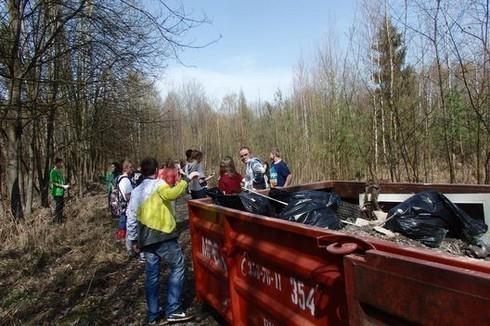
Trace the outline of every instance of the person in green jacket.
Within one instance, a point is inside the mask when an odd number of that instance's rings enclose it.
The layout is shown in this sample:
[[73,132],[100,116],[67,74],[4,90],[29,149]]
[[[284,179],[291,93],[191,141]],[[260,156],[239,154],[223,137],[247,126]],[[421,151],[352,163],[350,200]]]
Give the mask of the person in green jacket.
[[115,162],[112,162],[104,178],[105,183],[107,188],[107,204],[113,218],[119,218],[119,216],[117,216],[113,215],[111,208],[110,202],[111,198],[111,193],[113,189],[113,185],[114,183],[122,172],[121,166],[118,162],[114,161]]
[[63,219],[64,197],[64,192],[69,188],[69,184],[65,184],[63,174],[62,168],[63,160],[60,158],[55,158],[55,166],[50,172],[50,179],[51,193],[54,201],[53,220],[54,223],[61,223]]
[[113,173],[115,169],[115,162],[113,162],[109,167],[106,174],[104,178],[105,183],[108,194],[110,194],[112,190],[112,186],[114,179],[114,173]]

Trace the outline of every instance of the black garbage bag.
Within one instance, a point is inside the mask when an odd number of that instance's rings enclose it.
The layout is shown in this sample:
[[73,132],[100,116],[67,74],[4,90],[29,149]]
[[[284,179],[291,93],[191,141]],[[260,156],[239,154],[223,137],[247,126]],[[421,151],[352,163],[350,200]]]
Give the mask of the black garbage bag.
[[291,201],[295,200],[306,199],[311,199],[315,201],[322,202],[326,206],[334,210],[338,208],[341,202],[341,200],[339,196],[332,192],[328,192],[311,190],[305,190],[297,192],[291,194]]
[[324,201],[316,199],[306,198],[301,198],[297,199],[292,199],[286,208],[284,208],[279,217],[286,220],[313,226],[335,230],[340,229],[340,222],[335,212],[332,208],[326,206]]
[[207,195],[212,198],[222,195],[224,195],[222,191],[218,188],[216,187],[214,187],[207,190]]
[[270,202],[273,207],[275,210],[276,214],[278,214],[287,206],[283,204],[278,202],[279,201],[286,203],[286,204],[290,202],[291,200],[292,193],[288,191],[275,188],[271,188],[269,192],[268,196],[274,199],[279,200],[277,201],[271,200]]
[[268,199],[262,196],[253,193],[247,192],[243,192],[238,195],[246,211],[251,213],[268,216],[273,217],[276,215],[273,207]]
[[388,216],[393,216],[385,225],[386,228],[403,234],[410,238],[417,240],[430,247],[438,247],[445,236],[459,238],[470,243],[474,243],[478,239],[487,231],[488,227],[483,221],[471,218],[465,212],[455,205],[445,195],[432,190],[416,194],[393,208],[389,211]]
[[212,198],[214,204],[230,208],[246,211],[243,205],[241,200],[238,195],[226,195],[221,192],[218,188],[215,187],[208,190],[207,195]]
[[398,220],[399,232],[410,238],[418,241],[429,247],[435,248],[440,246],[448,231],[444,228],[436,225],[440,223],[431,223],[436,221],[436,219],[432,219],[432,221],[417,217],[413,218],[407,217],[409,218],[402,218]]
[[294,193],[284,190],[276,188],[271,188],[269,191],[269,192],[268,196],[277,200],[288,203],[291,199],[291,198]]

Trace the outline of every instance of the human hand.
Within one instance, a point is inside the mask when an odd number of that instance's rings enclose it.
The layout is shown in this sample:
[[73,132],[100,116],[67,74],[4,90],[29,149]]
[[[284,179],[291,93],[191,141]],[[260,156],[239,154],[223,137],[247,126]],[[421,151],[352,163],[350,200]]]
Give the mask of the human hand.
[[179,175],[185,175],[185,174],[184,170],[179,166],[181,165],[176,165],[176,167],[178,171]]
[[199,176],[199,172],[195,171],[193,172],[191,172],[188,176],[189,179],[191,180]]
[[132,250],[137,254],[139,254],[140,250],[139,246],[138,246],[137,242],[133,242],[132,245]]

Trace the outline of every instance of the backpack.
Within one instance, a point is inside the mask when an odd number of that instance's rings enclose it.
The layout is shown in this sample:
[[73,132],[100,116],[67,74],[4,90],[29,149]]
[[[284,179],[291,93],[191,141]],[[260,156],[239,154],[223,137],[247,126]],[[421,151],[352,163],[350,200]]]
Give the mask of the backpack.
[[144,177],[141,172],[137,170],[137,171],[134,172],[132,177],[131,182],[134,187],[138,186],[143,181]]
[[110,196],[109,207],[110,205],[111,212],[113,216],[119,216],[123,213],[125,212],[127,206],[127,202],[124,198],[119,186],[120,181],[124,178],[130,178],[127,176],[120,176],[114,180],[114,182]]

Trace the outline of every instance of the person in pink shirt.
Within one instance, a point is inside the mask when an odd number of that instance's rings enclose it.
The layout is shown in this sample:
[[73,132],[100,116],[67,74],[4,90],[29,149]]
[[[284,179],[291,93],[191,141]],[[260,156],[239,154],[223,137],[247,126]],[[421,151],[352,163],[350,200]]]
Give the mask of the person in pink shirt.
[[159,169],[157,178],[163,180],[172,187],[179,181],[180,181],[180,174],[179,169],[172,159],[168,159],[161,169]]

